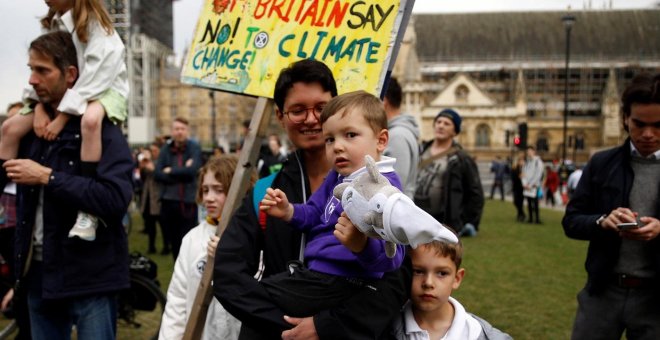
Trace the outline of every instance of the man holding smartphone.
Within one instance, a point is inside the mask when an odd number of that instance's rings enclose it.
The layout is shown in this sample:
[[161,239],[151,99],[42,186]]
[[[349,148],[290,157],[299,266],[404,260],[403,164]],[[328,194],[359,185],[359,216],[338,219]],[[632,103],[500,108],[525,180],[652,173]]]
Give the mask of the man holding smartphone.
[[643,74],[634,78],[623,94],[622,100],[623,126],[630,136],[621,146],[595,154],[585,168],[573,197],[569,202],[562,224],[567,237],[590,241],[586,264],[588,279],[585,287],[578,295],[578,308],[572,335],[572,339],[620,339],[625,330],[627,339],[660,339],[660,202],[660,74],[653,75]]

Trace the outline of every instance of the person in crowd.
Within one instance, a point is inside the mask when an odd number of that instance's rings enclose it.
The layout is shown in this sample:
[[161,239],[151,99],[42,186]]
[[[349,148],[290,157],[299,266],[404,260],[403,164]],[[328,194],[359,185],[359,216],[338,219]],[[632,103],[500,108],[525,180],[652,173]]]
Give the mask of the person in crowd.
[[[143,219],[145,232],[148,237],[148,254],[156,254],[155,242],[157,233],[156,224],[159,218],[161,208],[160,201],[160,185],[154,178],[155,165],[154,160],[158,159],[161,146],[158,142],[152,142],[149,146],[138,155],[138,163],[142,187],[140,203],[140,209]],[[165,233],[163,233],[163,245],[162,249],[168,249],[171,240],[166,239]]]
[[500,156],[496,156],[496,158],[491,164],[490,172],[494,174],[494,180],[493,184],[491,188],[490,199],[494,199],[494,194],[496,189],[500,189],[499,190],[502,202],[504,199],[504,180],[509,171],[508,164],[502,162]]
[[226,153],[223,147],[221,146],[215,146],[213,149],[213,156],[214,156],[218,157],[225,154]]
[[584,168],[582,176],[572,198],[569,202],[562,223],[566,235],[571,238],[589,241],[588,253],[585,265],[588,277],[586,285],[578,295],[578,306],[571,339],[620,339],[624,332],[629,339],[660,339],[660,248],[660,142],[660,73],[655,75],[645,74],[636,75],[622,94],[622,114],[623,125],[629,136],[621,146],[596,153]]
[[[319,118],[324,106],[337,94],[337,87],[331,71],[324,63],[313,60],[299,60],[281,71],[276,82],[274,94],[276,118],[286,132],[295,150],[289,154],[281,170],[268,183],[269,176],[256,182],[254,192],[250,192],[231,220],[218,245],[214,270],[214,295],[230,313],[242,321],[240,339],[283,339],[303,338],[340,339],[370,339],[381,338],[389,332],[389,323],[406,300],[410,279],[409,266],[404,265],[399,270],[387,273],[373,284],[374,290],[366,289],[337,307],[302,318],[289,317],[276,305],[254,275],[262,268],[262,279],[289,270],[288,262],[294,260],[304,261],[303,253],[305,236],[284,221],[257,212],[258,201],[263,197],[266,187],[279,188],[285,192],[290,202],[305,202],[318,190],[332,166],[325,153],[325,141],[322,135]],[[260,257],[264,266],[260,268]]]
[[513,167],[511,172],[512,188],[513,202],[516,208],[517,212],[517,221],[524,222],[526,217],[524,211],[523,204],[524,206],[524,200],[522,178],[522,170],[524,166],[525,160],[525,153],[521,151],[515,159]]
[[[27,292],[32,336],[36,339],[69,339],[74,324],[78,339],[114,339],[116,327],[117,291],[129,288],[128,245],[122,221],[132,197],[131,173],[134,167],[129,147],[119,127],[104,118],[101,139],[103,152],[93,177],[84,176],[80,158],[80,117],[71,117],[55,140],[38,139],[30,132],[20,141],[24,149],[17,159],[6,160],[4,169],[10,179],[18,184],[17,220],[15,249],[17,284],[17,293]],[[29,51],[30,84],[39,96],[39,101],[54,120],[64,113],[56,110],[79,77],[74,40],[69,32],[57,31],[40,36],[30,43]],[[69,237],[69,228],[75,221],[79,210],[86,211],[101,219],[105,226],[98,229],[94,242]]]
[[[27,100],[30,104],[21,113],[7,120],[2,127],[3,133],[0,142],[0,165],[5,160],[14,158],[17,154],[20,139],[34,128],[37,136],[53,141],[72,117],[82,117],[81,122],[82,144],[80,156],[84,176],[94,177],[102,155],[101,128],[105,117],[120,125],[127,117],[128,80],[125,59],[125,48],[118,34],[114,29],[109,14],[100,0],[63,0],[45,2],[49,7],[48,13],[41,21],[43,28],[50,31],[62,30],[72,34],[77,55],[80,74],[74,86],[67,91],[56,110],[65,114],[56,116],[52,121],[44,108],[44,104],[38,101],[39,94],[32,91]],[[69,233],[69,237],[76,237],[89,241],[94,241],[99,222],[97,217],[81,210]],[[7,177],[0,169],[0,186],[4,187]]]
[[238,145],[236,146],[235,151],[236,153],[240,153],[243,147],[245,140],[246,137],[249,131],[250,121],[251,123],[250,119],[246,119],[242,121],[242,126],[240,135],[241,139]]
[[162,253],[167,255],[171,250],[174,260],[178,255],[182,238],[188,231],[198,224],[198,210],[195,201],[197,172],[201,166],[201,149],[199,145],[189,138],[188,120],[178,116],[171,124],[171,140],[161,148],[154,173],[154,179],[161,187],[160,203],[161,201],[160,222],[165,240],[169,240],[169,244],[163,249]]
[[414,195],[418,169],[419,159],[419,145],[418,141],[420,134],[419,129],[414,117],[401,112],[402,90],[400,85],[395,77],[391,77],[388,82],[383,103],[387,115],[389,136],[389,143],[383,155],[395,158],[396,160],[394,167],[397,174],[400,178],[403,186],[403,192],[412,199]]
[[[11,181],[4,186],[4,191],[0,197],[0,231],[0,255],[7,262],[9,270],[8,274],[13,276],[14,268],[14,238],[16,223],[16,198],[17,188],[16,183]],[[23,294],[15,296],[13,288],[10,288],[3,298],[0,307],[0,311],[5,312],[11,309],[17,322],[18,331],[15,340],[24,340],[31,339],[28,309],[27,308],[27,296]],[[21,102],[15,102],[9,104],[7,108],[7,117],[11,117],[17,114],[25,105]]]
[[420,207],[436,218],[439,222],[452,228],[461,236],[476,236],[484,205],[484,195],[476,164],[472,158],[453,138],[460,133],[462,118],[454,109],[445,109],[436,115],[433,123],[434,131],[434,139],[423,144],[416,189],[414,199],[415,203]]
[[553,207],[556,205],[555,199],[555,193],[559,186],[559,177],[557,172],[553,168],[549,165],[545,167],[545,178],[543,187],[545,188],[545,202]]
[[[317,191],[303,204],[291,204],[283,190],[268,188],[259,208],[271,216],[281,219],[309,235],[304,253],[308,266],[301,263],[290,266],[292,273],[283,273],[261,280],[271,297],[288,315],[303,316],[315,314],[322,310],[336,306],[343,300],[357,294],[374,280],[382,277],[384,273],[398,268],[403,261],[404,247],[399,245],[396,253],[392,259],[385,254],[385,241],[368,237],[357,229],[346,216],[339,201],[333,194],[333,190],[338,184],[352,181],[366,171],[365,155],[372,157],[379,172],[394,186],[401,189],[401,184],[393,167],[395,159],[381,155],[388,143],[387,119],[381,101],[376,97],[363,91],[355,91],[338,96],[329,101],[323,110],[320,119],[325,142],[326,156],[334,165]],[[304,110],[299,115],[308,115]]]
[[465,275],[465,269],[461,267],[463,250],[461,242],[455,244],[440,240],[436,240],[429,243],[421,245],[416,249],[409,249],[408,253],[412,261],[413,272],[410,299],[401,313],[400,317],[395,320],[392,331],[393,338],[400,340],[425,339],[459,339],[472,340],[483,339],[498,340],[513,339],[508,335],[495,328],[485,320],[467,312],[460,302],[451,296],[452,292],[459,288]]
[[[4,190],[0,198],[0,252],[13,269],[12,253],[13,255],[13,236],[16,224],[16,184],[11,181],[5,185]],[[25,105],[21,102],[16,102],[8,105],[7,112],[7,116],[10,118],[18,113],[18,111]]]
[[542,224],[539,215],[539,198],[542,194],[542,186],[544,174],[544,167],[543,162],[540,157],[536,155],[535,147],[529,145],[526,150],[526,156],[525,163],[522,170],[522,176],[523,194],[527,201],[528,205],[528,214],[527,223],[531,223]]
[[570,174],[568,178],[566,187],[567,187],[569,199],[571,199],[573,196],[581,177],[583,172],[582,167],[583,166],[578,165],[574,171]]
[[272,134],[268,136],[268,150],[262,157],[259,163],[259,177],[262,178],[270,175],[277,172],[282,169],[282,163],[286,160],[286,155],[283,151],[282,144],[278,135],[276,134]]
[[[229,155],[213,156],[199,171],[196,199],[199,203],[204,205],[207,214],[204,221],[187,233],[183,239],[179,256],[176,261],[167,294],[167,302],[163,315],[158,339],[182,339],[206,264],[207,256],[213,257],[219,240],[216,234],[217,227],[233,177],[238,161],[236,156]],[[240,322],[226,311],[217,300],[213,298],[208,308],[202,339],[237,339],[240,328]],[[253,184],[257,176],[252,176],[251,180]]]

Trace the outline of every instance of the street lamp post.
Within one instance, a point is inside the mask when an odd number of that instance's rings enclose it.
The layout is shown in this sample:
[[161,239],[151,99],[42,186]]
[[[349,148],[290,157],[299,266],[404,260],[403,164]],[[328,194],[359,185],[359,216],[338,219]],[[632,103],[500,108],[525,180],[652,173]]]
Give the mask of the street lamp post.
[[212,147],[214,150],[217,145],[216,126],[216,111],[215,104],[214,91],[212,90],[210,91],[209,92],[209,96],[211,100],[211,135]]
[[566,34],[565,43],[566,41],[565,50],[565,76],[564,99],[563,133],[562,154],[562,163],[561,180],[564,184],[568,176],[566,162],[567,133],[568,109],[569,101],[568,97],[569,93],[569,70],[570,48],[570,35],[572,27],[576,20],[575,16],[566,13],[561,19],[564,25]]

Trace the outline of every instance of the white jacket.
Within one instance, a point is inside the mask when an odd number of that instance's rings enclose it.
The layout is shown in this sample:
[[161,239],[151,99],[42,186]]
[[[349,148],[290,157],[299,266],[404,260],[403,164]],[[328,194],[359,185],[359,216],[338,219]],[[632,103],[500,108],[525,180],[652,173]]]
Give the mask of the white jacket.
[[[103,93],[110,89],[114,90],[124,98],[128,98],[129,90],[127,71],[125,60],[125,46],[115,30],[109,36],[97,20],[90,20],[88,27],[88,42],[84,43],[80,41],[77,34],[74,30],[74,23],[71,10],[60,16],[56,14],[52,22],[50,31],[62,30],[71,33],[76,51],[79,72],[77,80],[73,87],[67,90],[58,107],[58,111],[74,115],[82,115],[86,110],[88,102],[100,98]],[[24,96],[38,101],[38,97],[32,88],[27,88]]]
[[537,197],[537,190],[542,184],[544,173],[544,166],[543,162],[539,156],[535,156],[532,158],[527,160],[524,165],[522,169],[522,178],[521,178],[523,186],[529,187],[523,191],[523,196],[533,198]]
[[[181,339],[183,335],[206,263],[207,255],[207,247],[210,236],[215,233],[216,227],[204,221],[201,224],[189,231],[183,238],[179,254],[175,264],[173,275],[167,293],[167,302],[163,316],[159,335],[159,339]],[[209,307],[202,339],[237,339],[241,325],[239,321],[228,313],[214,297]]]

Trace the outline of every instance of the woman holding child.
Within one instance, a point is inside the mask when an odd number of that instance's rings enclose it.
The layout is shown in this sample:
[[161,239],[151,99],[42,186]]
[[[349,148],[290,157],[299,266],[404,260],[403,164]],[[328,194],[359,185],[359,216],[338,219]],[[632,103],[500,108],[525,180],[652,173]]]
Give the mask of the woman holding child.
[[[301,241],[301,234],[284,221],[258,214],[253,201],[253,192],[249,194],[230,222],[218,246],[214,276],[214,295],[222,302],[223,306],[242,322],[240,339],[269,339],[285,337],[347,339],[380,338],[389,332],[389,323],[406,299],[411,277],[402,274],[402,270],[387,273],[375,284],[376,291],[367,288],[360,294],[349,299],[341,306],[302,318],[285,318],[284,313],[272,300],[269,294],[254,276],[258,269],[261,254],[264,262],[263,278],[289,270],[287,263],[292,260],[298,260],[305,244]],[[325,144],[319,119],[324,106],[338,93],[332,72],[321,62],[310,60],[300,60],[282,71],[275,86],[274,99],[276,106],[276,117],[286,132],[296,151],[290,154],[269,186],[283,191],[290,202],[303,203],[320,187],[332,165],[326,158]]]

